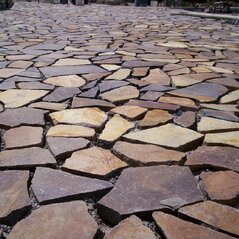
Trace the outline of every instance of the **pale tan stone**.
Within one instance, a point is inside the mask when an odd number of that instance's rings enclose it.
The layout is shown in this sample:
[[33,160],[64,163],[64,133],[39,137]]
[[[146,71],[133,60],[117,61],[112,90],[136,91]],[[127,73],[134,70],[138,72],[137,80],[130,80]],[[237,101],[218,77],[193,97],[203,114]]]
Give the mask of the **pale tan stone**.
[[34,62],[28,61],[15,61],[9,65],[8,66],[8,67],[13,68],[26,69],[30,67],[33,63]]
[[156,110],[148,111],[143,119],[138,122],[139,126],[143,127],[156,126],[160,124],[164,124],[164,123],[168,122],[173,119],[173,116],[166,111],[162,110],[160,110],[154,109]]
[[45,96],[48,92],[49,91],[43,90],[30,90],[14,89],[10,89],[6,91],[0,93],[0,101],[4,103],[6,109],[7,108],[15,108],[23,106],[36,100]]
[[217,119],[209,117],[202,117],[200,122],[198,124],[198,131],[204,133],[214,132],[218,132],[234,130],[238,130],[239,128],[239,123],[227,121],[225,120]]
[[48,78],[48,79],[43,82],[45,83],[58,86],[67,87],[79,87],[83,86],[86,82],[83,78],[76,75],[70,75],[66,76],[61,76]]
[[81,125],[93,127],[101,127],[107,119],[107,115],[104,112],[97,108],[83,108],[81,109],[69,109],[57,112],[51,113],[50,116],[54,124],[64,123],[71,124]]
[[136,87],[132,86],[124,86],[104,93],[100,95],[102,99],[108,100],[112,102],[119,102],[126,101],[130,99],[137,98],[139,96],[139,92]]
[[135,119],[140,116],[144,114],[146,111],[147,113],[147,109],[142,107],[136,106],[126,105],[122,105],[124,106],[119,106],[111,110],[110,113],[113,113],[118,114],[124,116],[129,119]]
[[234,90],[236,91],[231,92],[228,94],[224,96],[220,99],[220,103],[224,104],[227,103],[233,103],[239,100],[239,90]]
[[231,70],[219,67],[208,66],[204,66],[207,68],[213,71],[213,72],[225,74],[233,74],[235,73]]
[[207,145],[227,145],[237,147],[239,147],[239,131],[234,131],[236,132],[230,132],[218,133],[206,134],[204,141]]
[[24,69],[7,68],[2,68],[4,69],[0,69],[0,78],[8,78],[12,76],[16,75],[24,71]]
[[180,149],[184,149],[193,148],[203,139],[203,135],[192,130],[171,124],[167,124],[167,125],[152,128],[140,131],[135,132],[131,132],[123,136],[124,138],[129,140],[141,142],[154,144],[171,148]]
[[62,103],[46,102],[35,102],[37,103],[33,103],[28,106],[28,107],[35,108],[44,109],[48,110],[57,111],[66,109],[68,105],[66,103]]
[[73,153],[71,157],[64,162],[63,168],[69,170],[69,171],[80,172],[101,176],[106,176],[111,173],[127,166],[127,164],[119,159],[109,151],[98,147],[94,147],[87,149],[78,151]]
[[197,67],[193,67],[192,70],[197,73],[209,73],[213,71],[209,69],[205,66],[199,66]]
[[185,43],[181,42],[173,41],[169,41],[166,43],[160,43],[156,45],[167,47],[170,48],[188,48],[188,47]]
[[118,70],[106,78],[106,80],[122,80],[128,77],[131,71],[129,70],[131,69],[120,69]]
[[104,129],[102,133],[100,134],[99,139],[102,140],[110,142],[117,140],[119,138],[129,130],[133,128],[134,127],[134,123],[128,122],[127,120],[116,114],[114,117],[107,122]]
[[132,57],[136,56],[136,53],[125,51],[116,51],[116,53],[123,55],[130,56],[134,56]]
[[173,97],[161,96],[158,101],[158,102],[165,103],[173,104],[185,107],[192,108],[197,108],[197,107],[193,100],[187,98],[177,97]]
[[50,128],[47,133],[47,136],[58,137],[84,137],[89,138],[94,137],[95,133],[95,130],[91,128],[83,127],[85,126],[71,125],[60,125],[60,124]]
[[239,112],[239,109],[238,109],[236,104],[211,104],[204,103],[200,104],[200,107],[203,108],[213,109],[223,111],[235,112]]
[[65,58],[67,59],[60,59],[52,66],[64,66],[71,65],[69,66],[74,65],[85,65],[90,64],[92,63],[88,60],[82,59],[69,58]]
[[150,70],[150,72],[148,76],[144,78],[141,79],[141,80],[152,84],[153,83],[154,83],[162,85],[169,85],[170,83],[170,79],[168,75],[159,69],[152,69],[154,70]]
[[183,75],[179,75],[177,76],[172,76],[172,84],[176,87],[183,87],[192,85],[201,82],[197,80],[190,77],[191,76]]
[[121,68],[122,67],[118,65],[108,64],[103,64],[100,66],[109,71],[113,71],[117,70]]

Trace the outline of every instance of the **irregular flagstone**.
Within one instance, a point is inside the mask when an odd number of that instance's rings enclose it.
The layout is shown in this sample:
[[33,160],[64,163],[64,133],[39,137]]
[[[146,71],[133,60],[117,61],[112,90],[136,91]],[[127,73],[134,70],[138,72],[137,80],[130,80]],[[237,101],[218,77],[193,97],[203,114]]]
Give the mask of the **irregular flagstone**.
[[50,150],[57,159],[64,159],[70,156],[72,152],[82,149],[89,145],[90,141],[87,140],[83,138],[73,138],[55,137],[47,137],[47,139],[46,141],[48,145]]
[[46,78],[48,78],[56,76],[75,75],[83,74],[96,73],[107,73],[107,71],[102,68],[99,67],[94,65],[82,65],[78,66],[52,66],[39,68],[43,75],[44,74]]
[[127,164],[119,159],[109,151],[95,146],[88,149],[78,151],[73,153],[71,157],[65,161],[64,166],[63,164],[63,169],[77,173],[81,173],[89,175],[98,176],[104,177],[109,175],[116,171],[124,168],[127,167]]
[[84,126],[72,125],[59,124],[57,125],[52,127],[48,130],[47,135],[47,136],[58,137],[71,137],[69,138],[76,137],[81,137],[90,138],[94,137],[95,133],[95,130],[91,128],[85,127]]
[[122,155],[128,159],[126,160],[130,160],[137,164],[150,165],[156,165],[172,163],[180,164],[184,156],[184,153],[172,150],[169,150],[158,146],[145,144],[134,144],[126,142],[120,141],[118,141],[114,146],[113,148],[116,153]]
[[117,70],[121,68],[121,66],[112,64],[103,64],[100,66],[109,71],[113,71]]
[[202,196],[198,189],[191,172],[187,167],[169,166],[152,166],[150,167],[130,168],[124,170],[112,190],[98,202],[98,210],[102,218],[108,222],[115,224],[128,215],[136,213],[145,214],[152,212],[152,211],[167,208],[176,208],[195,202],[202,200]]
[[190,73],[190,69],[187,67],[185,67],[183,68],[171,71],[167,73],[169,76],[175,76],[183,74],[189,74]]
[[154,102],[150,101],[138,100],[133,100],[131,99],[128,103],[127,101],[127,105],[137,106],[150,109],[157,109],[166,110],[170,112],[174,112],[178,110],[181,107],[172,104],[162,103]]
[[184,207],[180,209],[179,208],[179,213],[203,222],[219,229],[233,234],[238,236],[239,234],[239,213],[237,209],[210,201],[206,201],[200,203]]
[[96,99],[92,99],[84,98],[74,97],[72,103],[72,108],[90,107],[98,107],[104,109],[111,109],[115,107],[115,105],[109,102],[102,100]]
[[73,97],[75,95],[80,93],[80,90],[76,87],[58,87],[51,93],[43,98],[43,101],[54,102],[60,102],[68,99]]
[[37,90],[53,90],[54,88],[54,86],[46,84],[45,84],[38,82],[20,82],[22,83],[18,83],[17,86],[18,88],[22,89]]
[[186,111],[188,112],[183,112],[180,116],[175,118],[174,121],[177,124],[181,126],[186,128],[190,128],[194,125],[196,120],[196,116],[194,112],[190,111]]
[[169,41],[165,43],[160,43],[157,45],[170,48],[188,48],[188,45],[184,44],[186,43],[173,41]]
[[140,88],[140,92],[152,91],[163,92],[169,91],[172,90],[176,89],[168,86],[164,86],[159,84],[151,84],[147,86],[141,89]]
[[203,108],[213,109],[223,111],[235,112],[239,112],[239,109],[238,109],[236,104],[204,104],[206,103],[202,104],[201,103],[200,107]]
[[124,81],[110,80],[106,80],[102,81],[99,85],[99,89],[102,94],[103,92],[117,88],[128,85],[129,83]]
[[97,108],[84,108],[80,109],[70,109],[56,112],[52,113],[49,115],[51,118],[54,124],[64,123],[71,124],[83,125],[93,127],[101,127],[107,119],[107,116],[104,112]]
[[144,95],[140,97],[140,99],[152,101],[154,101],[158,100],[159,97],[165,94],[162,92],[151,91],[147,91]]
[[39,127],[21,126],[22,127],[13,128],[6,131],[3,136],[3,139],[5,143],[5,148],[8,149],[20,148],[24,147],[39,146],[41,147],[43,144],[43,128]]
[[52,77],[47,79],[43,82],[45,83],[58,86],[67,87],[80,87],[86,84],[86,82],[83,78],[76,75],[66,75],[68,76],[64,76]]
[[135,216],[132,216],[128,218],[119,223],[117,226],[110,230],[110,232],[103,238],[106,239],[122,239],[120,238],[129,239],[135,238],[140,239],[156,239],[155,235],[154,234],[148,227],[144,226],[142,222],[139,218]]
[[204,136],[192,130],[171,124],[167,124],[162,126],[134,132],[129,133],[123,136],[123,138],[133,141],[148,143],[149,143],[170,148],[179,149],[183,150],[195,148],[202,140]]
[[222,147],[216,146],[212,147],[207,146],[203,146],[199,147],[189,155],[188,154],[187,160],[184,164],[192,169],[203,169],[209,167],[215,168],[218,169],[228,169],[239,172],[239,164],[238,159],[239,149],[234,148],[230,147]]
[[88,60],[82,59],[69,58],[65,58],[67,59],[59,59],[55,64],[54,62],[53,66],[67,66],[82,65],[87,65],[92,63]]
[[118,88],[104,93],[100,95],[101,98],[107,100],[108,100],[115,103],[120,102],[126,101],[133,98],[137,98],[139,96],[139,92],[136,87],[132,86],[125,86]]
[[[163,59],[162,62],[159,62],[158,58],[155,62],[153,61],[154,62],[149,62],[141,60],[139,60],[127,61],[122,64],[122,67],[126,68],[130,68],[145,67],[162,67],[165,63],[169,62],[169,59]],[[177,59],[176,62],[178,62]],[[174,59],[173,61],[175,61]]]
[[174,90],[170,92],[170,94],[182,97],[185,97],[195,99],[201,102],[209,102],[216,101],[218,98],[219,97],[227,92],[227,89],[224,87],[220,85],[209,83],[201,83],[199,84],[198,84],[181,89]]
[[37,103],[33,103],[28,106],[28,107],[32,108],[36,108],[48,110],[53,111],[58,111],[66,109],[69,106],[65,103],[61,103],[47,102],[35,102]]
[[226,120],[217,119],[208,117],[202,117],[200,122],[198,123],[198,127],[197,127],[199,132],[206,133],[220,132],[227,131],[239,130],[239,123],[226,121]]
[[96,87],[94,87],[90,89],[89,90],[84,92],[78,95],[81,97],[92,98],[96,98],[99,91],[99,89],[97,85]]
[[21,69],[9,68],[2,68],[4,69],[0,69],[0,78],[8,78],[12,76],[16,75],[24,71],[26,69],[23,69],[19,68]]
[[217,172],[206,172],[201,174],[200,177],[202,180],[205,187],[206,191],[209,196],[211,200],[216,201],[220,203],[231,205],[235,205],[239,196],[239,174],[232,171],[221,171]]
[[133,71],[132,75],[136,77],[144,77],[147,73],[149,69],[149,67],[137,67],[139,68],[134,68]]
[[101,140],[109,142],[112,142],[120,138],[121,136],[134,127],[134,123],[130,122],[123,118],[119,115],[116,114],[107,122],[104,129],[100,135],[99,138]]
[[223,111],[215,110],[205,109],[203,109],[199,111],[199,115],[207,117],[211,117],[220,119],[225,120],[236,122],[239,122],[239,118],[232,112]]
[[233,103],[239,100],[239,90],[237,90],[232,92],[231,92],[228,94],[224,96],[220,99],[220,103],[224,104],[227,103]]
[[178,218],[172,215],[161,212],[154,212],[153,214],[153,218],[159,228],[163,233],[166,237],[168,239],[182,239],[180,238],[189,239],[194,239],[196,234],[197,238],[198,239],[209,239],[213,238],[222,239],[233,239],[234,237],[215,231],[210,228],[192,223]]
[[150,72],[148,76],[144,78],[140,79],[143,81],[151,83],[151,84],[154,83],[162,85],[169,85],[170,83],[170,79],[168,75],[159,69],[152,69],[154,70],[150,70]]
[[132,70],[126,69],[120,69],[118,70],[112,74],[106,77],[106,80],[123,80],[129,76],[131,71]]
[[21,60],[19,61],[15,61],[7,66],[10,68],[12,68],[25,69],[29,68],[32,64],[33,66],[33,62],[29,61],[25,61]]
[[2,92],[0,92],[0,101],[4,103],[5,108],[17,108],[26,105],[43,97],[49,92],[45,90],[31,90],[13,89],[9,89],[9,90]]
[[100,80],[101,79],[111,74],[109,73],[111,72],[106,72],[108,71],[101,73],[95,73],[83,74],[82,76],[88,81]]
[[101,180],[88,178],[71,174],[58,170],[47,168],[37,168],[34,175],[32,182],[32,188],[37,199],[40,204],[45,204],[47,203],[63,201],[67,199],[78,199],[88,195],[101,195],[106,193],[112,188],[112,184],[108,182]]
[[208,145],[223,145],[230,146],[239,147],[239,131],[235,131],[235,132],[215,133],[207,134],[205,136],[204,142]]
[[173,115],[169,114],[167,111],[159,110],[151,110],[153,111],[148,111],[143,119],[138,122],[139,126],[143,128],[143,127],[147,127],[158,126],[158,125],[166,123],[172,120],[173,119]]
[[1,152],[0,153],[0,168],[6,169],[7,168],[28,169],[33,168],[37,166],[53,166],[57,163],[56,162],[54,158],[50,152],[46,149],[34,147],[30,148],[19,149],[9,150],[5,150]]
[[201,82],[197,80],[192,78],[190,75],[175,75],[177,76],[172,76],[172,85],[176,87],[183,87],[193,85],[198,83]]
[[110,110],[110,113],[114,114],[118,114],[132,120],[138,119],[136,118],[140,117],[148,111],[146,110],[148,109],[137,106],[124,105],[122,106],[115,107],[115,108]]
[[0,223],[12,224],[16,223],[21,217],[23,217],[26,212],[30,209],[31,205],[30,199],[28,195],[28,190],[27,185],[29,177],[29,171],[0,171],[0,182],[1,180],[0,189]]
[[24,107],[20,108],[14,109],[8,109],[3,112],[0,113],[0,126],[4,128],[15,127],[22,125],[34,125],[41,126],[45,125],[44,114],[48,111],[43,110],[35,109]]
[[158,101],[158,102],[165,103],[173,104],[181,106],[185,108],[194,109],[198,108],[197,107],[193,100],[186,98],[177,97],[173,97],[161,96]]
[[90,215],[88,212],[85,202],[81,201],[74,201],[68,202],[55,204],[41,207],[31,213],[29,216],[18,223],[16,225],[13,229],[8,237],[10,239],[26,239],[30,237],[35,238],[45,238],[49,237],[53,239],[57,238],[59,239],[70,238],[75,239],[79,238],[84,239],[93,239],[98,229],[98,225]]
[[239,87],[239,82],[237,80],[230,78],[228,78],[224,77],[226,78],[220,77],[222,78],[217,78],[206,81],[208,82],[218,84],[223,85],[229,88],[230,89],[238,89]]

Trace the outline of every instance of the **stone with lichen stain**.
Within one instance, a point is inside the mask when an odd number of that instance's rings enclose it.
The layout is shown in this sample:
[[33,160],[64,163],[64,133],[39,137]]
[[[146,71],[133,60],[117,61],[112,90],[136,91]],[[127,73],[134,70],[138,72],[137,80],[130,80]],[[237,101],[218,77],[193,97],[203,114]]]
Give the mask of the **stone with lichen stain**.
[[128,218],[119,223],[119,224],[112,229],[110,231],[104,238],[105,239],[122,239],[120,238],[129,239],[135,238],[140,239],[156,239],[155,235],[154,234],[148,227],[144,226],[142,222],[139,218],[135,216],[132,216]]
[[97,147],[93,147],[88,149],[78,151],[73,153],[71,157],[66,160],[63,166],[64,169],[68,171],[72,171],[76,173],[83,173],[91,175],[98,176],[102,177],[107,176],[113,172],[121,169],[126,167],[127,165],[126,163],[122,161],[110,152],[110,151]]
[[54,238],[63,239],[67,238],[76,239],[80,238],[83,239],[93,239],[95,236],[98,229],[98,225],[90,215],[88,212],[85,202],[81,201],[73,201],[71,202],[59,203],[38,208],[38,209],[32,212],[29,216],[18,223],[16,225],[11,232],[8,237],[10,239],[17,239],[40,238],[45,238],[49,237],[53,239]]

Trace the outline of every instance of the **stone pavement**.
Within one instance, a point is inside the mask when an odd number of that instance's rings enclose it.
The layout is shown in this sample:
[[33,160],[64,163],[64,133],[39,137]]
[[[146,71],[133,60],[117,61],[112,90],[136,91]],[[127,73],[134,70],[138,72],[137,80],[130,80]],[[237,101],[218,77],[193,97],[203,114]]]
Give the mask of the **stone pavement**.
[[11,239],[97,239],[226,239],[239,237],[239,107],[239,27],[218,21],[170,15],[172,10],[161,8],[143,8],[91,5],[83,7],[18,2],[11,11],[0,13],[0,117],[1,139],[0,166],[0,237]]

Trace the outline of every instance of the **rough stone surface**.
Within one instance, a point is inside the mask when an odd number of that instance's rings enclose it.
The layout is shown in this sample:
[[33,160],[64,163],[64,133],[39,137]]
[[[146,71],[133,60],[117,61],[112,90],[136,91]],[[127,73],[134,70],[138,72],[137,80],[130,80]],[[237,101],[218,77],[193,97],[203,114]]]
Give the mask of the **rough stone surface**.
[[195,113],[191,111],[186,111],[188,112],[183,112],[180,116],[174,119],[174,122],[179,125],[186,128],[191,128],[195,123],[196,117]]
[[202,200],[202,196],[195,183],[194,178],[189,169],[177,166],[154,166],[150,167],[125,169],[122,173],[116,184],[112,190],[98,202],[99,213],[103,218],[111,223],[117,223],[121,218],[134,213],[145,213],[156,210],[162,209],[167,207],[176,208],[180,207],[184,205]]
[[97,147],[93,147],[88,149],[78,151],[72,154],[72,156],[68,159],[66,161],[63,166],[64,169],[70,171],[98,176],[106,176],[117,170],[124,168],[128,165],[127,164],[119,159],[110,152],[110,151]]
[[88,212],[85,202],[81,201],[74,201],[72,202],[60,203],[46,206],[39,208],[26,218],[19,222],[13,229],[10,234],[8,238],[13,239],[26,239],[30,237],[35,238],[45,238],[49,237],[53,239],[59,239],[70,238],[75,239],[79,238],[84,239],[93,239],[96,233],[98,228],[97,224]]
[[10,224],[16,223],[17,220],[21,218],[28,209],[30,209],[30,204],[31,206],[30,200],[28,194],[27,186],[27,182],[29,177],[29,171],[1,171],[0,174],[0,182],[1,180],[0,189],[0,222]]
[[92,179],[84,177],[74,175],[58,170],[47,168],[37,168],[32,181],[32,187],[35,195],[39,203],[44,204],[48,203],[55,202],[77,198],[78,199],[84,196],[92,194],[98,195],[106,193],[111,189],[112,185],[108,182],[96,179]]
[[184,207],[180,209],[179,208],[179,213],[198,220],[222,230],[233,234],[237,236],[239,235],[239,213],[237,209],[224,205],[210,201],[205,201],[207,202],[203,202],[189,206]]

